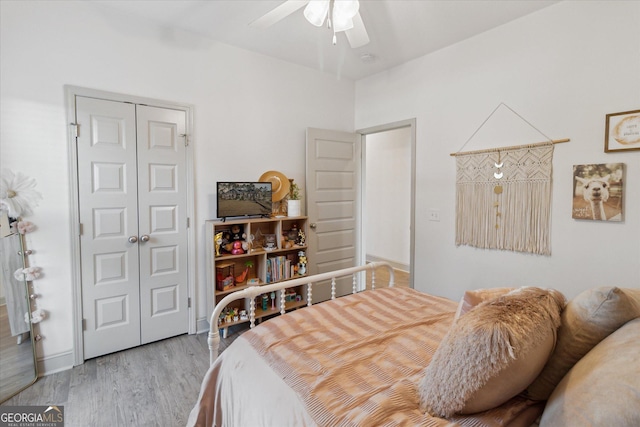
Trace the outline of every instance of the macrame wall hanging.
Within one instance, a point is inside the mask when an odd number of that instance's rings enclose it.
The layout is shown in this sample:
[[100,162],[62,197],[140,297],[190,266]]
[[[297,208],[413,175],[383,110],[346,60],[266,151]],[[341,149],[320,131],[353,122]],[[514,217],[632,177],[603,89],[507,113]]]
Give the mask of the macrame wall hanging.
[[[456,158],[456,246],[465,245],[488,249],[498,249],[547,255],[551,254],[550,235],[553,144],[570,140],[552,140],[534,127],[539,132],[548,139],[545,142],[477,151],[452,153]],[[464,147],[500,106],[505,106],[533,128],[531,124],[502,102],[465,143]]]

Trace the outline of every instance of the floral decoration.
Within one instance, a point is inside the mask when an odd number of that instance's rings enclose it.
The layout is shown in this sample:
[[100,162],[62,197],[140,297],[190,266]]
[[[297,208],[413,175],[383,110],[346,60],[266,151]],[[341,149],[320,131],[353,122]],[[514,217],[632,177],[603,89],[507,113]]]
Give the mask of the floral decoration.
[[29,233],[35,230],[35,224],[32,223],[28,221],[19,221],[17,224],[17,229],[20,234],[24,234]]
[[32,209],[37,206],[42,197],[40,193],[34,190],[36,183],[35,179],[29,177],[19,172],[14,174],[11,170],[7,169],[2,171],[0,179],[0,210],[7,210],[9,216],[16,218],[23,216],[28,216],[32,214]]
[[35,309],[31,314],[29,317],[29,313],[25,313],[25,322],[28,323],[30,322],[34,324],[38,323],[45,319],[47,317],[47,313],[45,310],[41,309]]
[[17,269],[14,273],[14,279],[21,281],[23,280],[28,281],[32,281],[40,277],[40,268],[35,266],[31,267]]

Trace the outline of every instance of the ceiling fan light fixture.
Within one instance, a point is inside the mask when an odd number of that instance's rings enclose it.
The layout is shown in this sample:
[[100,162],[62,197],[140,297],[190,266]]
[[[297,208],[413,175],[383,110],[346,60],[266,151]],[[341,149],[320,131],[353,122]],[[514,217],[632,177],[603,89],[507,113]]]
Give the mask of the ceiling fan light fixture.
[[315,26],[319,27],[323,25],[324,21],[328,14],[330,4],[330,0],[311,0],[307,5],[304,10],[304,15],[308,22]]
[[348,30],[353,28],[354,24],[353,23],[353,19],[351,18],[344,19],[344,16],[338,16],[335,12],[335,8],[334,6],[333,21],[333,27],[335,32],[339,32]]
[[341,20],[351,19],[358,13],[359,9],[359,0],[334,0],[333,9],[333,16],[334,20],[337,18]]

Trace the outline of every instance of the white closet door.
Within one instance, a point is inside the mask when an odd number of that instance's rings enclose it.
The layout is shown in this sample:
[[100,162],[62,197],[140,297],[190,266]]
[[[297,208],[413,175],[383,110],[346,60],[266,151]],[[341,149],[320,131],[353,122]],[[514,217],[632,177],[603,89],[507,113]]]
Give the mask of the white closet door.
[[81,246],[84,358],[87,359],[188,332],[188,313],[186,152],[184,137],[187,114],[183,111],[76,96],[76,115],[79,132],[77,142],[80,218],[82,226]]
[[77,144],[81,234],[82,293],[84,328],[84,355],[86,359],[140,345],[138,225],[138,214],[135,105],[76,96],[76,117],[78,125]]
[[186,113],[182,111],[139,105],[137,109],[137,122],[139,219],[141,338],[142,344],[187,332],[188,322],[187,225],[186,208],[187,204],[186,173],[186,152],[185,141]]

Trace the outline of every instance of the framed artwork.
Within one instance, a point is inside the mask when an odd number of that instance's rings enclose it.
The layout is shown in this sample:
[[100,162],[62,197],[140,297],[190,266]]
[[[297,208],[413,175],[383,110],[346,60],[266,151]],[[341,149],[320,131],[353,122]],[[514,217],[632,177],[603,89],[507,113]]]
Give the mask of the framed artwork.
[[640,150],[640,110],[608,114],[606,116],[605,145],[605,152],[611,152],[635,150]]
[[603,164],[573,165],[573,195],[572,218],[577,219],[605,221],[623,221],[623,197],[624,163],[608,163]]

